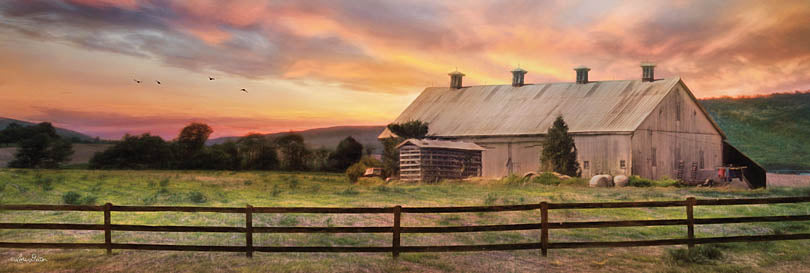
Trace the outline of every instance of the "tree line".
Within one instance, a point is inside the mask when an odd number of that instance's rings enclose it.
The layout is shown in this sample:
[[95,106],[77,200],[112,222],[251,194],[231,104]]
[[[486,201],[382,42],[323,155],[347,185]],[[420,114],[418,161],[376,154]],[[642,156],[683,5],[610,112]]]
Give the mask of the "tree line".
[[64,139],[57,134],[55,129],[51,123],[45,122],[34,125],[28,126],[23,126],[13,122],[0,132],[0,146],[4,146],[17,145],[18,149],[15,153],[14,159],[8,163],[8,167],[17,168],[58,168],[61,164],[70,160],[70,156],[74,153],[71,141]]
[[202,123],[192,123],[181,130],[176,139],[168,141],[148,133],[137,135],[127,135],[107,150],[94,154],[89,163],[90,169],[178,169],[201,170],[275,170],[298,171],[329,171],[342,172],[363,157],[363,145],[350,136],[342,140],[334,151],[322,148],[313,150],[308,148],[303,137],[299,134],[291,133],[276,138],[260,134],[252,133],[241,137],[237,140],[213,145],[205,145],[213,130],[210,126]]

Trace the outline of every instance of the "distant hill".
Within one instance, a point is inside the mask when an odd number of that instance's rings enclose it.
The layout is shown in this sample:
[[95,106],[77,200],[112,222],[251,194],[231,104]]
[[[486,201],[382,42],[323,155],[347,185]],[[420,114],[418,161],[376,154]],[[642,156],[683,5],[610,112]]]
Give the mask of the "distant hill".
[[[67,129],[55,127],[56,133],[60,136],[64,138],[71,139],[75,138],[81,141],[92,141],[95,139],[88,135],[82,133]],[[0,117],[0,130],[5,129],[9,124],[16,123],[20,125],[27,126],[38,124],[34,122],[30,122],[8,118]]]
[[[365,147],[373,147],[375,155],[382,152],[382,146],[376,137],[383,131],[384,126],[338,126],[334,127],[312,129],[294,132],[303,136],[307,145],[312,148],[325,148],[334,150],[338,143],[346,137],[351,136],[359,142]],[[211,139],[206,143],[210,145],[223,143],[230,140],[235,142],[239,137],[223,137]],[[285,132],[281,133],[267,134],[272,137],[278,137],[289,134],[291,132]]]
[[714,119],[728,136],[728,141],[736,147],[770,170],[790,169],[799,170],[810,170],[810,92],[796,92],[775,94],[755,97],[705,99],[700,101]]

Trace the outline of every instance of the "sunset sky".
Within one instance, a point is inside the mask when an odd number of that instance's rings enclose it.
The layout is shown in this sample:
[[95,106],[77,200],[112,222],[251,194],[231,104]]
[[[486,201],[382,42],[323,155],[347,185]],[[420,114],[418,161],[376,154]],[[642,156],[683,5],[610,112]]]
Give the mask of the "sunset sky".
[[0,117],[43,121],[104,138],[119,138],[126,133],[137,134],[149,132],[173,139],[182,126],[192,121],[206,122],[215,129],[214,137],[259,132],[273,132],[342,125],[383,125],[394,119],[426,86],[448,86],[448,73],[456,68],[466,74],[464,85],[511,83],[510,70],[519,65],[528,71],[526,82],[574,81],[573,66],[589,65],[591,81],[640,78],[640,61],[657,62],[656,77],[680,76],[698,97],[750,95],[810,89],[810,1],[779,1],[418,1],[309,0],[305,1],[213,0],[73,0],[69,1],[7,0],[0,2]]

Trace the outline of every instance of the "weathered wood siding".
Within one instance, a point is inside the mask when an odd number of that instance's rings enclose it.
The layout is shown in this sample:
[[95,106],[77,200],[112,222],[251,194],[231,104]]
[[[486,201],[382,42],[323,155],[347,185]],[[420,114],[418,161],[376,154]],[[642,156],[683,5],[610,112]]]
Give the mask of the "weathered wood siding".
[[[685,179],[691,176],[692,163],[696,164],[703,174],[709,173],[716,167],[722,165],[722,137],[717,130],[689,94],[684,85],[678,84],[663,100],[645,120],[633,134],[632,139],[633,158],[632,173],[644,177],[659,179],[663,177],[676,178],[678,175],[679,161],[683,161]],[[701,168],[701,154],[703,163]]]
[[[498,137],[476,138],[464,138],[460,140],[473,142],[487,149],[482,153],[483,165],[482,177],[495,178],[503,177],[510,174],[510,157],[511,159],[511,173],[522,175],[528,172],[535,172],[541,169],[540,158],[542,151],[542,142],[544,138],[540,136],[528,136],[526,137]],[[630,153],[631,143],[629,134],[605,134],[603,135],[574,135],[574,140],[578,150],[578,160],[582,169],[583,178],[598,174],[628,174],[631,166],[631,157]],[[625,168],[621,167],[621,160],[625,160]],[[584,168],[584,161],[588,161],[588,169]]]
[[[590,178],[594,175],[603,174],[617,175],[621,174],[625,175],[630,174],[631,162],[631,140],[629,134],[607,134],[605,135],[575,135],[574,140],[578,150],[578,159],[582,173],[582,177]],[[624,160],[624,165],[621,164]]]

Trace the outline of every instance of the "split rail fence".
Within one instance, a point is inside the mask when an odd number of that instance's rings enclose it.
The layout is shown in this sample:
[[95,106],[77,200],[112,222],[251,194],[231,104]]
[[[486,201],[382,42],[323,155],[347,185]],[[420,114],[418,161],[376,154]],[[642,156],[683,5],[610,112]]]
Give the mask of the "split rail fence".
[[[810,233],[696,238],[694,231],[694,225],[765,222],[810,221],[810,215],[792,215],[716,218],[694,218],[693,207],[699,206],[774,204],[810,202],[810,196],[754,199],[733,199],[699,200],[691,197],[681,201],[612,202],[598,203],[547,203],[499,206],[429,207],[340,208],[334,207],[211,207],[135,206],[118,206],[108,203],[102,206],[60,205],[0,205],[0,211],[99,211],[104,213],[104,224],[22,223],[0,223],[0,229],[77,230],[91,230],[104,231],[105,243],[42,243],[0,242],[0,248],[105,249],[108,255],[115,249],[144,250],[241,252],[250,257],[256,252],[390,252],[395,257],[404,252],[448,252],[540,249],[544,257],[550,249],[654,246],[669,245],[689,245],[715,243],[810,239]],[[381,214],[392,214],[393,226],[335,227],[279,227],[253,226],[252,219],[255,213]],[[349,247],[327,246],[254,246],[253,233],[392,233],[392,242],[390,246]],[[686,225],[687,233],[683,238],[652,240],[571,242],[553,242],[549,240],[549,231],[553,229],[567,229],[621,227],[673,226]],[[402,214],[495,212],[540,210],[540,223],[518,224],[429,227],[400,226]],[[111,212],[205,212],[245,214],[245,227],[219,226],[160,226],[112,224]],[[513,231],[519,230],[540,230],[539,242],[527,243],[426,246],[401,245],[401,233],[439,233]],[[185,245],[112,243],[111,237],[112,231],[245,233],[245,246]],[[686,219],[635,220],[571,222],[555,222],[549,219],[548,211],[568,209],[652,208],[655,207],[685,207]]]

